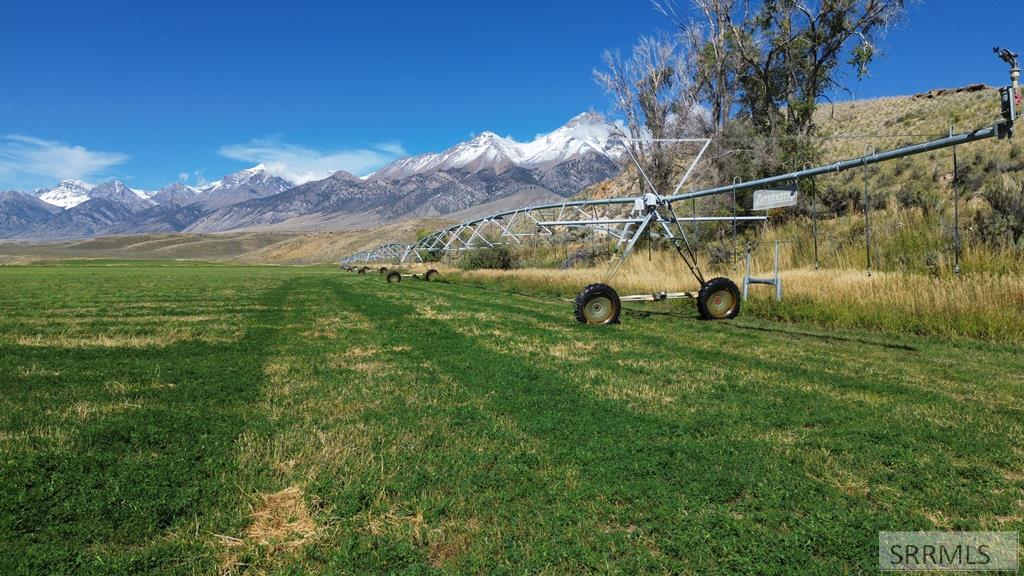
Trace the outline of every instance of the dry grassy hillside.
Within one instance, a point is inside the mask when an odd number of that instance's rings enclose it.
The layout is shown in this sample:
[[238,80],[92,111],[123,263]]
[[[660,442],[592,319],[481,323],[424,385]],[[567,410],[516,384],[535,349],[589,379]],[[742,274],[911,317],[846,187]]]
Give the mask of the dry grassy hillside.
[[[831,268],[866,268],[864,205],[865,175],[867,182],[874,269],[944,274],[953,271],[954,233],[953,149],[945,149],[820,178],[815,183],[818,197],[820,261]],[[927,97],[898,97],[846,103],[818,110],[819,124],[823,137],[822,152],[828,162],[941,137],[952,129],[959,132],[990,126],[999,118],[998,92],[992,89]],[[988,140],[958,147],[959,203],[959,227],[962,250],[961,268],[966,272],[991,273],[1022,273],[1020,254],[1005,219],[994,215],[988,199],[995,191],[1020,198],[1024,174],[1024,134],[1013,140]],[[778,213],[774,223],[762,230],[762,240],[787,239],[786,257],[789,268],[813,265],[809,210],[810,190],[805,185],[802,211]]]

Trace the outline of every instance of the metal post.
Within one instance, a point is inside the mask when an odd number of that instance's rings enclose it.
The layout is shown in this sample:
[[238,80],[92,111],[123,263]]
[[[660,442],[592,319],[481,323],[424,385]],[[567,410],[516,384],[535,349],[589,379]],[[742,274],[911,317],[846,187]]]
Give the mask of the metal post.
[[[959,200],[958,177],[958,163],[956,146],[952,146],[953,166],[954,170],[952,184],[954,199],[954,274],[959,277],[960,273],[960,258],[961,246],[959,222]],[[952,134],[953,127],[949,127]]]
[[736,184],[741,180],[737,175],[734,179],[732,194],[733,208],[733,214],[732,231],[733,235],[732,242],[732,251],[733,269],[736,270],[738,260],[737,257],[737,222],[736,220],[738,207],[737,202],[737,197]]
[[[812,176],[810,179],[811,190],[812,216],[812,231],[814,255],[815,267],[816,272],[820,268],[817,228],[817,214],[816,205],[817,201],[816,194],[816,178]],[[805,170],[809,169],[811,163],[807,163],[804,167]]]
[[775,285],[776,301],[782,301],[782,289],[781,280],[779,274],[780,240],[776,240],[774,247],[774,279]]
[[748,298],[750,280],[751,258],[752,245],[748,243],[745,258],[745,271],[743,279],[743,293],[742,297],[745,302]]
[[870,211],[868,185],[868,176],[867,163],[865,160],[863,167],[864,199],[865,232],[866,250],[867,276],[872,276],[872,260],[871,251],[870,228],[870,219],[869,215]]

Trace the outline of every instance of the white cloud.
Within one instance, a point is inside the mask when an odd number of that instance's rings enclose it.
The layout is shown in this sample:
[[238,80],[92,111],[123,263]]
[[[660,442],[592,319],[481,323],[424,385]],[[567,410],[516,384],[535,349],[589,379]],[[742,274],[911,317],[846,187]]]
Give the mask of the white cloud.
[[128,155],[122,153],[93,151],[81,146],[73,146],[58,142],[23,135],[9,134],[0,137],[0,188],[7,187],[23,188],[43,186],[51,186],[62,179],[76,179],[85,180],[104,175],[110,168],[124,163],[129,159]]
[[394,160],[407,155],[400,143],[394,142],[381,143],[365,148],[325,151],[320,151],[301,146],[284,143],[272,138],[254,140],[247,143],[220,147],[219,154],[228,158],[253,163],[262,163],[268,172],[297,184],[325,178],[336,171],[343,170],[356,175],[363,175],[373,171]]
[[395,155],[396,156],[405,156],[407,153],[402,146],[400,142],[387,142],[376,145],[374,148],[380,151]]
[[188,172],[182,172],[178,174],[178,180],[182,182],[187,182],[190,176]]

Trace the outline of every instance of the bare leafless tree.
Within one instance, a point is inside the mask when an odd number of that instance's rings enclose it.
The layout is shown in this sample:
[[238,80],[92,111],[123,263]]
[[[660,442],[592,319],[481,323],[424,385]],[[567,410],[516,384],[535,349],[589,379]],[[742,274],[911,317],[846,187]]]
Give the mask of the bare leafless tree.
[[633,47],[628,59],[624,60],[619,52],[607,51],[603,55],[605,70],[594,70],[595,81],[605,89],[623,120],[618,129],[626,147],[638,161],[660,194],[671,190],[675,173],[675,147],[659,140],[683,137],[692,133],[701,114],[694,89],[691,67],[686,54],[678,40],[667,36],[644,36]]
[[736,75],[739,62],[731,46],[730,36],[734,19],[744,20],[749,7],[748,0],[690,0],[698,18],[687,18],[674,0],[652,0],[654,7],[676,24],[683,47],[691,56],[694,63],[692,70],[695,91],[700,101],[709,106],[710,121],[716,132],[720,132],[730,118],[737,90]]

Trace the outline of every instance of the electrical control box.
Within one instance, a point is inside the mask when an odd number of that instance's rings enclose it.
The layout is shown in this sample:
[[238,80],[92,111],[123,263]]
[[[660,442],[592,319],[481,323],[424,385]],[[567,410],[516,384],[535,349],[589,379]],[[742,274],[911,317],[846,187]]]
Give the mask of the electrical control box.
[[1004,87],[1000,89],[1001,113],[1004,121],[997,126],[997,134],[999,139],[1008,138],[1012,138],[1014,129],[1014,124],[1017,117],[1017,95],[1012,87]]
[[1002,87],[1000,91],[1002,114],[1004,119],[1011,122],[1015,121],[1017,116],[1016,109],[1016,95],[1011,87]]

